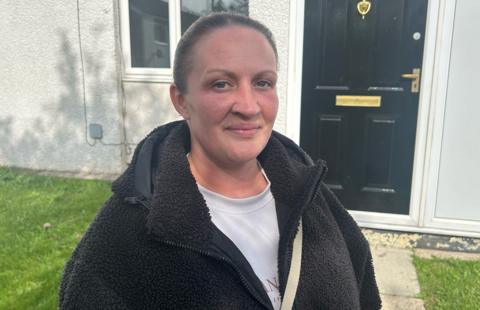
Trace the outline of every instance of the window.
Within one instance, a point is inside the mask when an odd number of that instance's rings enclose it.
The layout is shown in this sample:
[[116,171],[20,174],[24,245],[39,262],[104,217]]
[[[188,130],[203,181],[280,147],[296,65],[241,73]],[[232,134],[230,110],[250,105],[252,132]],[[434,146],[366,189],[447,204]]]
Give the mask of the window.
[[197,19],[201,16],[205,15],[211,12],[233,12],[241,14],[248,15],[248,1],[246,0],[181,0],[181,29],[183,34],[188,27]]
[[121,14],[122,44],[125,67],[126,79],[171,81],[174,50],[181,35],[191,24],[201,16],[213,11],[217,12],[228,11],[248,15],[248,0],[121,0]]
[[129,35],[131,58],[131,67],[144,68],[170,68],[170,56],[169,9],[167,0],[129,0]]

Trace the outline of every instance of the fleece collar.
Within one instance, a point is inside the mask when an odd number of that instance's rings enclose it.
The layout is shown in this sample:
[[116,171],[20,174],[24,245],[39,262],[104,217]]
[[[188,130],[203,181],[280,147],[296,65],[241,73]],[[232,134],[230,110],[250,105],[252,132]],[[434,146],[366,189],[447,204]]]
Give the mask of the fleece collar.
[[[156,129],[142,144],[136,151],[132,163],[135,192],[150,200],[151,206],[147,219],[147,227],[152,234],[165,241],[207,250],[215,229],[203,197],[199,191],[194,178],[190,171],[186,156],[190,148],[190,138],[188,125],[183,121],[168,124]],[[271,190],[276,202],[279,220],[281,243],[283,238],[292,239],[299,219],[304,208],[312,198],[326,170],[322,162],[314,164],[308,156],[290,140],[278,133],[274,132],[258,158],[271,183]]]
[[199,191],[194,178],[190,171],[186,155],[188,151],[189,133],[187,123],[182,123],[173,129],[163,142],[161,147],[157,154],[157,172],[154,177],[152,207],[147,219],[147,226],[151,232],[164,240],[198,248],[208,248],[208,241],[212,239],[213,224],[210,218],[209,212],[202,195]]

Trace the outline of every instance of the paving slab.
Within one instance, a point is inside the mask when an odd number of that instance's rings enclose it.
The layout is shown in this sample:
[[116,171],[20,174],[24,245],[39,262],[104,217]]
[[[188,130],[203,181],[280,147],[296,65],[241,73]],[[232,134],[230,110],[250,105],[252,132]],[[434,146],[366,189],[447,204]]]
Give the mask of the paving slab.
[[413,310],[424,310],[424,305],[422,300],[415,297],[420,293],[420,289],[416,272],[412,262],[412,250],[408,249],[402,249],[383,247],[371,247],[377,282],[381,296],[382,302],[382,310],[404,309]]
[[383,310],[396,309],[424,309],[424,305],[422,300],[416,297],[420,291],[416,271],[412,262],[412,256],[414,252],[416,256],[427,258],[453,258],[463,260],[480,260],[480,239],[412,233],[406,233],[390,231],[384,231],[363,228],[362,230],[369,242],[372,252],[377,281],[382,298]]
[[381,294],[392,296],[410,297],[414,298],[420,293],[420,289],[416,272],[412,262],[412,250],[380,247],[375,247],[370,250],[372,250],[373,261],[376,275],[377,282]]
[[422,300],[420,299],[408,297],[397,296],[385,295],[381,295],[382,303],[382,310],[424,310],[424,305]]

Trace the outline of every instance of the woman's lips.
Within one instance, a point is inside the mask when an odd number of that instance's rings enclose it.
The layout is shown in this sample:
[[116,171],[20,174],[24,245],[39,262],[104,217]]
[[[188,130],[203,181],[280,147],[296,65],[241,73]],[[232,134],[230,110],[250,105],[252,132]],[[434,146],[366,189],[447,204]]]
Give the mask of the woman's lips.
[[243,137],[251,137],[255,135],[258,131],[260,128],[259,126],[251,125],[240,125],[236,126],[232,126],[228,127],[227,128],[228,131],[233,133],[236,135]]

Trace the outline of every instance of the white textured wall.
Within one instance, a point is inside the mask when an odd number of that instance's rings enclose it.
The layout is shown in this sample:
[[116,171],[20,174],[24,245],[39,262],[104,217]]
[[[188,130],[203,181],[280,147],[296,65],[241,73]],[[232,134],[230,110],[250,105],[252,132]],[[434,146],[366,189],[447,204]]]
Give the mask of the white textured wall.
[[[125,117],[126,139],[132,147],[154,127],[179,118],[178,114],[172,109],[168,95],[168,83],[124,82],[122,93],[117,81],[122,77],[118,67],[119,40],[117,36],[118,18],[115,0],[79,1],[82,46],[85,72],[85,96],[87,111],[87,123],[97,123],[103,126],[104,133],[103,144],[98,142],[93,147],[88,145],[85,136],[85,116],[83,102],[83,79],[78,36],[77,1],[40,0],[26,4],[20,1],[2,0],[0,6],[0,77],[0,164],[36,169],[64,171],[91,172],[97,174],[119,173],[124,167],[123,148],[120,144],[123,140],[122,95],[125,99]],[[280,71],[278,85],[280,106],[275,129],[285,133],[286,112],[289,0],[276,1],[274,6],[271,1],[251,0],[250,5],[250,15],[266,24],[274,33],[278,46]]]
[[141,140],[154,128],[167,122],[181,118],[172,105],[169,95],[169,83],[154,83],[132,82],[124,82],[125,98],[127,103],[126,110],[125,124],[126,128],[126,137],[129,144],[136,144]]
[[478,94],[478,90],[480,83],[480,42],[479,38],[480,20],[477,15],[480,10],[480,2],[476,0],[462,0],[457,2],[451,56],[446,105],[445,110],[443,134],[436,210],[435,215],[439,217],[480,221],[480,195],[478,194],[480,186],[480,167],[479,163],[480,157],[480,102]]
[[[85,140],[82,74],[79,49],[76,1],[40,0],[36,1],[1,0],[0,8],[0,165],[9,165],[37,169],[68,171],[80,171],[104,174],[120,172],[122,168],[121,147],[100,145],[90,147]],[[80,19],[85,69],[87,114],[88,122],[99,123],[104,127],[104,143],[120,143],[122,138],[121,105],[118,95],[116,47],[116,41],[114,0],[87,1],[80,0]]]

